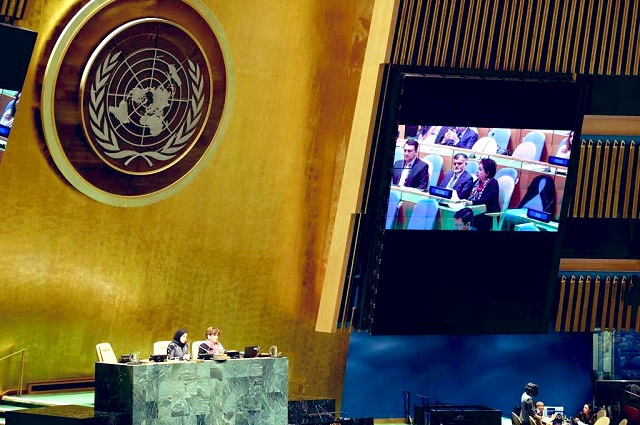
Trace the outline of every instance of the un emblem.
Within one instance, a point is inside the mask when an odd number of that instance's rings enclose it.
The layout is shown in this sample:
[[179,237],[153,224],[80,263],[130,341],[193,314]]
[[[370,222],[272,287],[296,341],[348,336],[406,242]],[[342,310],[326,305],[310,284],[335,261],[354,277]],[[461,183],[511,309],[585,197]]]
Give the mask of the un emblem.
[[107,37],[107,41],[96,50],[92,59],[87,65],[82,90],[83,127],[88,140],[96,154],[112,167],[124,173],[150,173],[165,169],[184,156],[197,138],[205,120],[211,96],[208,80],[203,77],[210,74],[208,63],[196,42],[187,31],[172,23],[155,19],[143,19],[119,28]]
[[[230,99],[229,57],[220,41],[221,30],[208,10],[196,1],[188,7],[181,1],[165,2],[154,11],[160,16],[131,18],[130,13],[138,10],[125,0],[105,3],[91,2],[73,17],[54,48],[44,77],[42,117],[45,138],[53,160],[65,177],[78,189],[97,200],[116,205],[127,206],[149,204],[170,195],[188,182],[212,154],[228,118]],[[75,84],[77,97],[69,96]],[[95,28],[105,28],[102,34]]]

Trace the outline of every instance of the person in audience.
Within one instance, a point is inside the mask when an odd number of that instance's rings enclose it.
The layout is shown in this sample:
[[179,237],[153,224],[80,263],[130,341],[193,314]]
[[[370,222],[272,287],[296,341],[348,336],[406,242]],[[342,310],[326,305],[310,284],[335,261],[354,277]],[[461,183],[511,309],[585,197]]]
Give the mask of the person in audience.
[[185,329],[179,329],[174,335],[172,341],[168,345],[167,349],[167,353],[168,359],[190,360],[190,356],[189,349],[187,341],[187,337],[188,333]]
[[205,354],[222,354],[225,350],[221,343],[218,340],[220,332],[218,328],[208,327],[205,333],[207,340],[200,345],[198,351],[198,355]]
[[426,191],[429,184],[429,168],[427,164],[418,158],[418,151],[419,143],[414,139],[408,139],[404,146],[404,159],[394,162],[392,182],[393,185],[417,188]]
[[468,199],[474,184],[473,176],[468,172],[465,169],[468,159],[467,155],[463,153],[458,153],[453,157],[452,166],[452,170],[446,173],[444,177],[438,186],[444,188],[455,190],[460,200],[461,199]]
[[436,139],[436,143],[467,149],[471,149],[478,139],[478,135],[474,130],[469,127],[442,127]]
[[556,154],[556,157],[565,158],[570,158],[571,150],[573,135],[573,131],[572,131],[568,134],[566,143],[561,146],[558,150]]
[[[471,194],[466,202],[469,205],[485,205],[487,213],[500,212],[499,197],[499,186],[497,180],[494,179],[497,169],[495,161],[489,158],[485,158],[480,161],[477,173],[477,179],[472,189]],[[475,216],[473,224],[479,230],[489,231],[491,227],[492,218],[483,213]]]
[[454,228],[457,230],[474,231],[476,230],[472,225],[474,214],[470,208],[466,207],[456,211],[453,217],[454,221]]
[[534,382],[530,382],[526,384],[525,389],[521,397],[521,409],[519,417],[522,424],[525,425],[537,425],[535,424],[530,424],[530,418],[533,418],[537,422],[541,421],[542,417],[537,414],[534,403],[533,398],[538,395],[538,387]]
[[536,402],[536,412],[539,416],[543,416],[544,410],[544,406],[545,408],[544,402],[540,401]]
[[576,417],[572,418],[572,422],[577,425],[593,425],[596,420],[596,416],[593,412],[593,410],[590,404],[587,403],[583,405],[582,410]]

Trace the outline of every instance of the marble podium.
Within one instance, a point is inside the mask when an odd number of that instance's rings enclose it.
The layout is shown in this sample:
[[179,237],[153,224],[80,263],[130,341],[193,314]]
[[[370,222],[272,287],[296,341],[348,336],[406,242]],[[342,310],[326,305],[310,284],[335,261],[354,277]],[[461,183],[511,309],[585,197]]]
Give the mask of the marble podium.
[[140,365],[95,363],[95,412],[114,414],[113,422],[141,425],[169,425],[173,424],[188,425],[251,425],[255,424],[274,425],[287,425],[288,358],[256,358],[231,360],[223,362],[209,361],[150,363]]

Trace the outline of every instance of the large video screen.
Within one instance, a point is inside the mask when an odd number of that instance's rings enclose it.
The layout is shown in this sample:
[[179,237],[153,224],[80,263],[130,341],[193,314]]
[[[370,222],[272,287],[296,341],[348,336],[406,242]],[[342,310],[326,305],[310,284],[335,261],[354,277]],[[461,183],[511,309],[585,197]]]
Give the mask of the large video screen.
[[399,230],[541,231],[557,232],[570,157],[573,132],[567,129],[559,130],[482,127],[455,125],[399,125],[396,143],[385,228]]
[[2,111],[0,118],[0,152],[6,149],[7,142],[15,117],[20,100],[20,92],[0,88],[0,111]]
[[380,96],[382,101],[373,135],[373,149],[365,192],[367,196],[358,229],[351,286],[368,295],[361,300],[354,317],[362,309],[362,326],[374,334],[435,334],[540,333],[548,330],[559,261],[557,248],[564,234],[567,210],[574,192],[584,95],[584,87],[569,75],[549,75],[465,70],[427,69],[389,66]]
[[2,52],[4,60],[0,70],[0,160],[2,159],[20,102],[21,92],[31,59],[37,37],[37,32],[16,26],[0,23],[0,40],[5,41]]

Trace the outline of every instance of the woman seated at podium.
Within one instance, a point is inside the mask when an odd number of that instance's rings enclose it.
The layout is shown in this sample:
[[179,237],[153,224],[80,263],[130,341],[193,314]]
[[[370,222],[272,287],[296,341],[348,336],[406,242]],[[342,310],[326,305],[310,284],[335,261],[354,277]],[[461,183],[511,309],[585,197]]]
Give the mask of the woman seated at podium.
[[187,331],[183,329],[179,329],[174,335],[172,341],[168,344],[167,351],[167,355],[168,359],[190,360],[190,356],[189,349],[187,341]]
[[211,354],[222,354],[225,350],[221,343],[218,340],[220,332],[218,328],[208,327],[205,333],[207,340],[200,345],[198,351],[198,355]]
[[[471,194],[466,202],[469,205],[486,205],[486,213],[500,212],[499,197],[499,187],[498,182],[494,178],[497,171],[497,166],[494,160],[489,158],[485,158],[480,161],[477,173],[477,179],[472,189]],[[490,230],[492,222],[492,218],[483,214],[478,214],[474,219],[473,223],[477,230]]]

